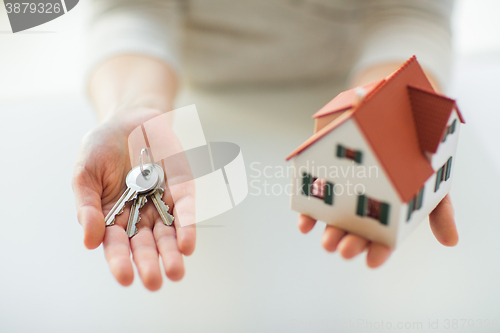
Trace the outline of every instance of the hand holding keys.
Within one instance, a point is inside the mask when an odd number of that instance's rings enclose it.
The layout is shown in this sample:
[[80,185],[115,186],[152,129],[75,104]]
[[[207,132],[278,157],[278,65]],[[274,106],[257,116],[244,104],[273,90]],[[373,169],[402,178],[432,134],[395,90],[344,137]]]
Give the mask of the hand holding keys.
[[160,165],[148,163],[144,165],[142,159],[143,154],[146,153],[149,157],[147,149],[142,149],[141,154],[140,165],[132,169],[128,174],[126,178],[127,188],[120,198],[113,207],[105,218],[106,226],[110,226],[114,224],[116,217],[122,213],[126,203],[133,200],[128,221],[126,232],[129,238],[134,236],[137,232],[137,224],[140,220],[140,209],[146,204],[148,195],[151,198],[164,224],[168,226],[172,225],[174,218],[169,212],[169,206],[164,203],[162,199],[164,182],[164,172]]
[[[84,234],[83,242],[87,248],[94,249],[102,245],[111,273],[122,286],[129,286],[136,276],[140,278],[148,290],[158,290],[162,284],[162,277],[166,276],[169,280],[176,281],[181,280],[185,273],[184,256],[189,256],[194,252],[196,240],[195,213],[195,191],[194,182],[188,181],[170,186],[170,180],[179,179],[188,179],[192,171],[180,161],[174,161],[164,166],[161,162],[157,162],[165,172],[155,166],[150,150],[143,153],[143,170],[146,177],[141,176],[141,168],[131,172],[129,156],[135,156],[133,166],[140,164],[141,149],[146,147],[143,140],[129,142],[131,128],[139,128],[138,132],[142,132],[140,127],[147,119],[151,119],[164,113],[153,109],[147,110],[141,109],[122,114],[101,124],[82,140],[75,167],[72,181],[78,220],[82,226]],[[133,223],[135,216],[131,221],[130,236],[133,226],[140,231],[131,238],[127,237],[126,229],[130,208],[142,194],[148,202],[143,207],[138,209],[141,218],[138,225]],[[176,147],[175,137],[170,128],[165,128],[172,140],[164,138],[162,142],[171,146],[174,151],[181,151],[183,147]],[[170,214],[157,214],[158,207],[169,205],[171,215],[174,202],[176,209],[175,222]],[[105,227],[113,222],[121,227]],[[125,212],[118,216],[124,206],[128,206]],[[155,173],[154,168],[158,175],[158,180],[149,172]],[[151,156],[151,161],[147,160],[146,152]],[[133,269],[134,264],[137,268],[138,276]],[[106,218],[110,210],[114,211]],[[116,203],[119,199],[124,203]],[[168,208],[162,209],[168,213]],[[150,142],[155,138],[149,137]],[[165,225],[173,222],[171,226]]]

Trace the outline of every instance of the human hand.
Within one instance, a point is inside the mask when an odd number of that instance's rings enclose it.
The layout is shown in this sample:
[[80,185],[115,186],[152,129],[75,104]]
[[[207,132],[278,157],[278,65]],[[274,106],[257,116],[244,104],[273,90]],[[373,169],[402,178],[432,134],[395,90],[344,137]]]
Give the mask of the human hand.
[[[338,250],[341,256],[346,259],[351,259],[363,252],[367,250],[366,262],[368,267],[375,268],[383,264],[389,257],[392,252],[390,248],[380,243],[374,243],[363,237],[349,233],[335,226],[327,225],[323,234],[322,241],[322,245],[326,251],[331,252]],[[437,240],[442,244],[446,246],[455,246],[458,241],[458,235],[454,219],[454,212],[449,195],[446,195],[429,216],[430,226]],[[312,230],[317,221],[305,215],[300,214],[298,220],[298,226],[300,231],[305,234]]]
[[[162,113],[154,109],[138,108],[130,111],[120,113],[108,119],[84,137],[77,160],[72,181],[75,196],[78,219],[84,230],[84,244],[89,249],[95,249],[103,242],[105,256],[112,273],[120,284],[127,286],[133,282],[134,274],[130,256],[130,251],[144,285],[148,290],[158,290],[162,284],[162,275],[159,263],[159,255],[161,256],[166,276],[174,282],[182,279],[184,272],[183,255],[191,255],[195,249],[196,230],[194,226],[194,190],[188,181],[171,189],[167,186],[163,196],[165,203],[172,207],[175,218],[174,226],[164,225],[151,201],[141,209],[141,220],[138,225],[138,233],[130,239],[125,233],[129,212],[128,206],[117,218],[114,225],[106,228],[104,218],[125,190],[125,179],[131,167],[128,149],[128,136],[138,126]],[[190,226],[180,227],[180,223]]]

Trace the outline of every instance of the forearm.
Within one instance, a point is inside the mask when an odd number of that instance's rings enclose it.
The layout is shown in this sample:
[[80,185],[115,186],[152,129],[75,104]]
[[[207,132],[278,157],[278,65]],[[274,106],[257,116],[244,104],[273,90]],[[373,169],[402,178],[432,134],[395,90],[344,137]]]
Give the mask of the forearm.
[[110,59],[97,68],[91,76],[89,87],[89,94],[100,121],[116,113],[135,108],[153,108],[165,112],[170,111],[177,91],[178,85],[176,74],[166,63],[150,57],[139,55],[122,55]]

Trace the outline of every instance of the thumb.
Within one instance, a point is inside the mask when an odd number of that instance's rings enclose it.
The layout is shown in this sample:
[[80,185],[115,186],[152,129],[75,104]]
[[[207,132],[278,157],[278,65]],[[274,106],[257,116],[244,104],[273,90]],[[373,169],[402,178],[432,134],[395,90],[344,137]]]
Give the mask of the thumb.
[[72,184],[75,197],[78,221],[82,226],[84,230],[84,245],[89,249],[97,248],[103,241],[105,230],[105,225],[104,218],[101,206],[101,194],[93,187],[94,183],[93,178],[83,166],[77,165],[74,172]]
[[454,216],[454,210],[449,195],[446,195],[443,199],[438,205],[431,213],[429,217],[431,230],[432,230],[437,240],[442,244],[446,246],[455,246],[458,242],[458,235],[455,223]]

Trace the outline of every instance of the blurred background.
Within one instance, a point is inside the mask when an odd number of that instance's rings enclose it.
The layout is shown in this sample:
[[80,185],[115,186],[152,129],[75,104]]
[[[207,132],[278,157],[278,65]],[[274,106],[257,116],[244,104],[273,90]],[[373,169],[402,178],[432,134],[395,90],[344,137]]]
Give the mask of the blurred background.
[[[81,229],[77,221],[70,183],[74,161],[81,137],[97,123],[85,95],[85,56],[84,29],[88,10],[84,0],[69,13],[54,21],[21,33],[12,34],[4,7],[0,5],[0,141],[2,182],[0,232],[0,332],[262,332],[391,331],[400,322],[406,331],[500,332],[500,243],[500,219],[498,215],[500,154],[497,147],[500,140],[500,106],[497,98],[500,87],[500,0],[457,0],[453,20],[455,55],[451,84],[447,94],[456,99],[468,123],[462,130],[452,192],[461,240],[456,248],[444,248],[434,239],[427,223],[423,223],[383,267],[374,271],[366,268],[362,257],[347,262],[323,251],[319,243],[323,226],[319,225],[306,237],[296,229],[296,214],[288,209],[288,197],[284,195],[251,195],[235,209],[199,225],[197,249],[194,255],[186,259],[186,276],[179,284],[166,281],[158,293],[148,293],[137,277],[130,288],[119,287],[109,272],[101,247],[93,251],[84,250]],[[177,105],[197,104],[207,140],[233,142],[241,145],[250,180],[259,179],[250,169],[251,164],[285,166],[284,157],[312,133],[313,123],[309,116],[331,99],[340,86],[333,84],[299,88],[212,92],[184,89]],[[272,179],[272,183],[287,184],[289,179]]]
[[[81,96],[82,88],[86,50],[84,40],[84,31],[85,23],[88,18],[88,2],[82,1],[75,9],[77,10],[45,24],[17,34],[12,34],[4,6],[0,10],[0,35],[1,39],[0,72],[2,76],[0,83],[0,101],[6,101],[30,98],[48,98]],[[464,59],[477,58],[479,63],[489,62],[494,63],[498,58],[500,51],[500,38],[497,33],[500,29],[500,21],[497,16],[500,11],[500,2],[493,0],[456,0],[453,23],[454,39],[454,45],[457,59],[455,67],[460,68]]]

